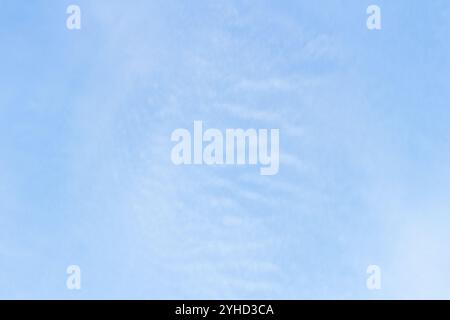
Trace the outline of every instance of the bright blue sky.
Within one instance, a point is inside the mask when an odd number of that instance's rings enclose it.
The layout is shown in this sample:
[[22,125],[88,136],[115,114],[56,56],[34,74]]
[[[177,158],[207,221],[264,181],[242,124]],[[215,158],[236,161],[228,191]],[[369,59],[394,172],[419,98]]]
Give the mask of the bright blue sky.
[[[0,0],[0,298],[289,298],[450,298],[450,197],[450,58],[450,4],[447,0],[425,1],[139,1],[51,1]],[[207,128],[281,128],[281,162],[279,175],[262,177],[257,167],[175,167],[170,161],[170,133],[178,127],[191,128],[194,120],[203,120]],[[375,292],[366,290],[366,267],[372,263],[382,267],[382,291]],[[382,8],[382,31],[366,30],[366,7],[373,2]],[[70,291],[65,288],[67,265],[78,264],[82,270],[82,291]],[[68,31],[65,25],[67,5],[78,4],[82,11],[82,31]]]

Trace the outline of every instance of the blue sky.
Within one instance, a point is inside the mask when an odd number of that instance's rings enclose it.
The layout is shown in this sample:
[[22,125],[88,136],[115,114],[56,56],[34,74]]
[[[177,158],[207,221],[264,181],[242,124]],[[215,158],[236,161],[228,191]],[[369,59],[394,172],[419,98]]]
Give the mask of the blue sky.
[[[311,299],[450,298],[450,199],[450,105],[449,56],[450,4],[446,1],[227,1],[50,1],[1,0],[0,13],[0,216],[0,298],[253,299]],[[280,174],[260,177],[258,167],[177,167],[170,162],[171,132],[177,128],[192,128],[193,120],[202,120],[208,128],[280,128]],[[366,30],[366,7],[374,2],[382,8],[382,31]],[[66,266],[78,264],[82,271],[82,291],[71,291],[66,288]],[[366,287],[366,268],[373,263],[382,269],[382,291],[369,291]],[[82,12],[82,30],[66,30],[67,5],[78,4]]]

